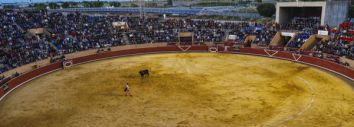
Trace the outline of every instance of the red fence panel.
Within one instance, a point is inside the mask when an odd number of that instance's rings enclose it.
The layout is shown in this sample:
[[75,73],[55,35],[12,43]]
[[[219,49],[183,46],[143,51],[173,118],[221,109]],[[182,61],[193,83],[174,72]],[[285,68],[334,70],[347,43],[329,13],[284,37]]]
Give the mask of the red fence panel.
[[293,55],[292,54],[287,52],[280,51],[273,56],[278,57],[285,59],[291,60],[295,60],[293,58]]
[[[299,55],[295,55],[291,53],[282,51],[278,51],[274,56],[279,58],[291,60],[296,60],[296,61],[310,64],[314,65],[330,70],[347,77],[351,79],[352,81],[354,78],[354,71],[351,69],[336,63],[329,61],[317,58],[304,55],[300,55],[302,56],[300,58]],[[258,55],[262,55],[270,57],[263,49],[242,48],[241,48],[240,52],[242,53]]]
[[267,54],[266,51],[265,53],[263,49],[259,49],[245,48],[241,48],[240,51],[242,53],[246,53],[258,55],[267,55]]
[[57,62],[57,63],[52,64],[42,67],[39,68],[24,74],[20,75],[20,76],[13,79],[8,82],[9,89],[12,89],[21,84],[29,80],[38,76],[49,72],[57,69],[61,68],[62,66],[61,62]]
[[[76,64],[102,59],[116,57],[128,55],[140,54],[158,52],[175,52],[182,51],[182,49],[181,49],[176,46],[168,46],[166,47],[159,47],[147,48],[131,49],[118,51],[99,53],[100,54],[95,54],[82,57],[76,58],[73,59],[73,63]],[[208,51],[208,47],[206,46],[193,46],[189,48],[188,51]]]
[[0,89],[0,99],[3,95],[4,97],[5,91],[2,89]]
[[301,61],[307,63],[313,64],[321,67],[326,68],[335,72],[346,76],[352,79],[354,79],[354,71],[346,67],[330,61],[328,61],[321,59],[308,56],[302,56]]

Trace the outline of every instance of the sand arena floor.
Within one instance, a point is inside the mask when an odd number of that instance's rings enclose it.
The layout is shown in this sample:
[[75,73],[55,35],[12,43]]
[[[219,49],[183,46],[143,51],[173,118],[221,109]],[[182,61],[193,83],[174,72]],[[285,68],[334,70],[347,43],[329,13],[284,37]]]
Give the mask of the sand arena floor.
[[[204,53],[184,53],[182,54],[162,54],[135,56],[101,61],[75,66],[69,69],[56,72],[34,80],[15,90],[0,102],[0,127],[70,127],[116,127],[120,126],[125,127],[208,127],[322,127],[354,127],[354,94],[352,81],[345,81],[325,71],[308,66],[287,61],[260,57],[240,55]],[[138,74],[138,70],[146,68],[151,69],[151,76],[142,80]],[[132,90],[133,97],[125,97],[123,91],[125,82],[129,82]]]

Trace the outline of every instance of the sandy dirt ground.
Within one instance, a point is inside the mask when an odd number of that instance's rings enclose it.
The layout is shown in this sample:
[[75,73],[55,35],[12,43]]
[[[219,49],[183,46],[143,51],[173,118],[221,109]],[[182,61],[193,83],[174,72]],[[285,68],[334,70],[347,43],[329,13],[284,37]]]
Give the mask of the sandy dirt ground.
[[[231,127],[354,127],[354,99],[353,82],[344,80],[334,75],[322,70],[308,66],[287,61],[260,57],[240,55],[204,53],[183,53],[181,54],[162,54],[135,56],[101,61],[75,66],[69,69],[56,72],[34,80],[18,88],[0,102],[0,127],[116,127]],[[142,79],[137,72],[142,69],[150,69],[150,77]],[[124,86],[128,81],[132,91],[133,97],[124,96]]]

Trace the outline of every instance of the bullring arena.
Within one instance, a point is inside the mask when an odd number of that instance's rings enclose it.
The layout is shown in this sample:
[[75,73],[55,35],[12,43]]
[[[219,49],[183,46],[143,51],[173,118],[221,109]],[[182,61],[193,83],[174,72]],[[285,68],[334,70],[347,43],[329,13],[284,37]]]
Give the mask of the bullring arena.
[[[221,53],[209,53],[210,47],[204,46],[195,46],[182,50],[175,46],[156,46],[158,47],[137,48],[86,55],[71,59],[74,66],[66,69],[61,69],[61,63],[53,63],[24,74],[8,83],[10,91],[0,92],[3,97],[0,103],[0,126],[5,127],[34,126],[56,126],[60,127],[67,126],[113,126],[133,126],[154,127],[158,126],[173,127],[213,127],[217,126],[230,127],[260,126],[269,127],[306,127],[343,126],[347,127],[354,126],[354,110],[353,71],[339,65],[316,58],[305,56],[298,56],[284,52],[273,52],[260,49],[243,48],[237,52],[217,48]],[[124,83],[129,83],[133,97],[124,96]],[[142,69],[150,69],[150,76],[141,79],[138,73]]]

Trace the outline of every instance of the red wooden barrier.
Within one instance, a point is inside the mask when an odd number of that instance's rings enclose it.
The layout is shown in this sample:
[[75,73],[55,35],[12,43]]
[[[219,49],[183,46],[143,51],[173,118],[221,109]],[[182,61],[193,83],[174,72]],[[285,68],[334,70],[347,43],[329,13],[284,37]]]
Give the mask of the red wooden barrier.
[[354,79],[354,71],[348,68],[333,62],[324,60],[322,59],[312,57],[308,56],[304,56],[301,58],[301,62],[313,64],[319,66],[333,71],[346,76],[352,79]]
[[240,51],[242,53],[249,54],[260,55],[270,57],[274,57],[284,59],[291,60],[299,62],[304,63],[315,65],[319,67],[333,71],[348,78],[352,80],[354,79],[354,71],[346,67],[333,62],[313,57],[303,55],[300,57],[297,56],[299,55],[295,55],[295,59],[292,53],[282,51],[278,51],[278,52],[271,56],[269,54],[268,55],[264,49],[259,49],[245,48],[241,48]]
[[4,97],[5,91],[2,89],[0,89],[0,99],[3,95]]
[[[73,59],[73,63],[76,64],[82,63],[95,60],[109,58],[123,56],[127,55],[142,54],[158,52],[179,52],[182,50],[176,46],[168,46],[166,47],[159,47],[147,48],[133,49],[125,50],[110,52],[106,52],[98,54],[90,55]],[[190,48],[189,47],[188,51],[207,51],[209,47],[205,46],[194,46]]]
[[29,80],[31,80],[31,79],[41,75],[52,71],[58,69],[60,69],[62,66],[61,62],[56,62],[58,63],[55,63],[45,66],[39,68],[24,74],[20,75],[20,76],[13,79],[8,82],[9,89],[12,89],[21,84]]

